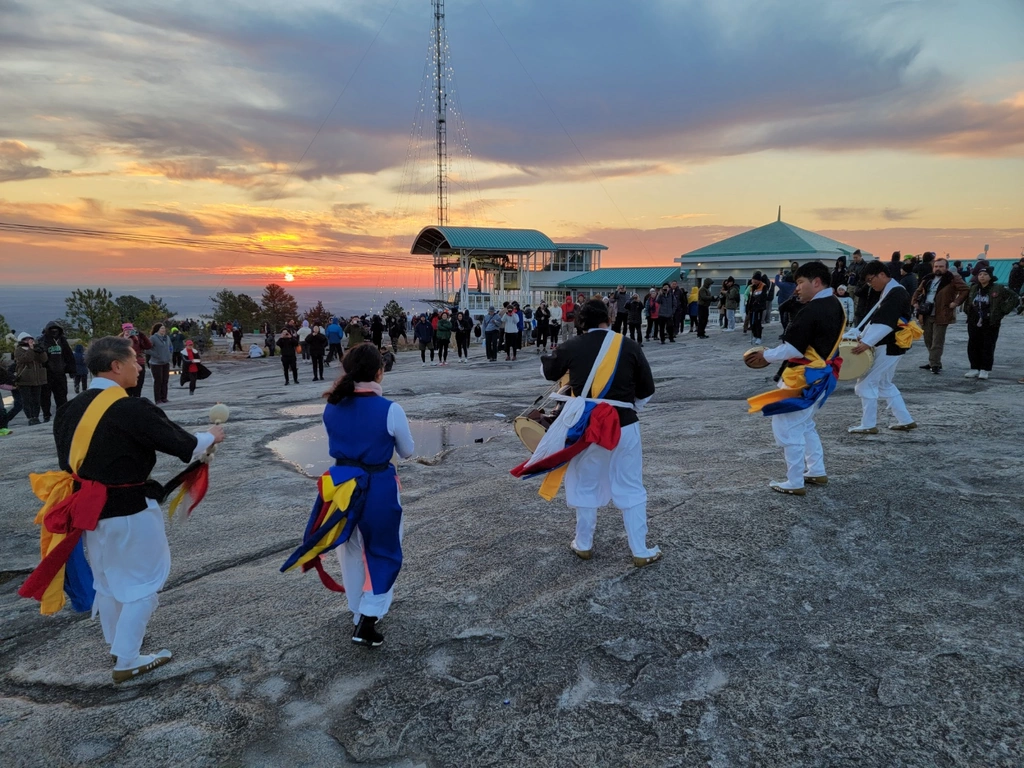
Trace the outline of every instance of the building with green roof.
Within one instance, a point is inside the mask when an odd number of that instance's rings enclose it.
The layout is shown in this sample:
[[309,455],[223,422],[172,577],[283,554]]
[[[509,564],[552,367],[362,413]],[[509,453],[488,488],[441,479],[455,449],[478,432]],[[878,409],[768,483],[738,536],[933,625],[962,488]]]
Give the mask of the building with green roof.
[[[855,247],[781,221],[781,214],[777,221],[739,234],[681,255],[674,260],[694,278],[710,277],[717,282],[731,275],[744,281],[757,271],[773,276],[782,268],[788,268],[791,262],[822,261],[831,268],[837,258],[846,257],[848,264]],[[872,260],[873,254],[861,251],[864,260]]]
[[636,291],[644,294],[652,287],[660,287],[664,284],[680,278],[680,269],[676,267],[622,267],[599,269],[561,281],[558,286],[565,291],[583,291],[589,293],[606,293],[614,290],[620,285],[631,291]]
[[556,243],[538,230],[501,228],[428,226],[417,235],[411,249],[412,254],[433,257],[435,303],[461,307],[477,313],[506,301],[517,301],[524,306],[561,289],[558,285],[568,278],[580,276],[600,268],[601,254],[608,246],[592,243]]

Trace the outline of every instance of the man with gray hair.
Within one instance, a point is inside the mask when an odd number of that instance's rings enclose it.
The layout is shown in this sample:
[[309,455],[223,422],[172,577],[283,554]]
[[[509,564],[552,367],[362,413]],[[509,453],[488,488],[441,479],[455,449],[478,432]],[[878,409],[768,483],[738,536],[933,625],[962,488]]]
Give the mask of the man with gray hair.
[[[82,539],[95,591],[93,609],[99,613],[104,638],[116,660],[112,680],[119,684],[159,667],[172,659],[169,649],[144,655],[140,651],[148,623],[170,570],[170,555],[160,502],[169,491],[149,477],[161,452],[194,463],[179,479],[187,481],[203,472],[198,461],[211,446],[224,440],[224,430],[218,425],[192,435],[170,420],[163,411],[147,399],[128,396],[128,390],[136,386],[140,372],[135,349],[128,338],[104,337],[91,342],[85,360],[94,378],[89,388],[61,408],[54,419],[54,432],[61,478],[68,475],[74,482],[65,501],[54,504],[44,522],[51,533],[66,533],[68,539]],[[62,600],[47,611],[46,594],[35,588],[58,546],[52,548],[19,593],[40,599],[44,613],[59,610]],[[63,557],[70,560],[70,547]]]

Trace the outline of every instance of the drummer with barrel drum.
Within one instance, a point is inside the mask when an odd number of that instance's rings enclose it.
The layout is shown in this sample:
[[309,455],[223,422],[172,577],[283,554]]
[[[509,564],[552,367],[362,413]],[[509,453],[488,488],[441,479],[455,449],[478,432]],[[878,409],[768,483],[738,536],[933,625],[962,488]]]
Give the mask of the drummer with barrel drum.
[[853,358],[873,351],[873,358],[869,369],[858,379],[855,390],[862,403],[862,417],[859,424],[848,429],[850,434],[877,434],[877,404],[879,398],[885,399],[896,420],[888,429],[896,431],[909,431],[918,427],[893,380],[897,366],[913,341],[924,334],[914,319],[910,296],[906,289],[890,276],[884,264],[879,260],[868,264],[862,275],[870,290],[868,298],[869,310],[860,326],[859,340],[850,350]]
[[806,484],[826,485],[828,481],[821,440],[816,431],[815,414],[835,388],[843,361],[837,353],[844,334],[846,317],[843,306],[830,287],[831,271],[821,262],[808,262],[798,268],[794,276],[800,305],[792,316],[779,345],[771,349],[756,346],[745,353],[744,361],[750,368],[763,368],[775,362],[782,362],[776,389],[747,399],[752,413],[758,412],[771,417],[776,444],[782,448],[787,466],[787,479],[770,481],[769,486],[775,492],[801,496],[806,494]]

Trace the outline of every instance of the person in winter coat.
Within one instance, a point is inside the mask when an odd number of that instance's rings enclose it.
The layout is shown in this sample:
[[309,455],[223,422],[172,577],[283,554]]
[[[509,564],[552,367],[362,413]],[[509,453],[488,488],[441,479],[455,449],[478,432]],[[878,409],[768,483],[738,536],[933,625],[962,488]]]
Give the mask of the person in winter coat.
[[474,324],[469,311],[459,311],[456,315],[454,323],[454,327],[458,358],[460,363],[468,363],[468,354],[470,339]]
[[306,341],[311,332],[310,324],[308,320],[303,320],[301,326],[297,331],[296,335],[299,345],[301,348],[301,356],[303,360],[310,360],[311,358],[309,350]]
[[269,357],[274,357],[276,353],[276,348],[277,344],[276,339],[276,335],[271,327],[267,323],[264,339],[264,345],[267,349],[267,353]]
[[347,351],[359,345],[366,341],[366,332],[359,317],[353,316],[350,321],[345,331],[348,338]]
[[728,332],[735,331],[735,314],[739,307],[740,301],[740,290],[734,278],[729,276],[723,284],[723,291],[725,298],[726,322],[726,326],[725,330]]
[[941,370],[945,339],[948,327],[956,321],[956,310],[968,298],[969,288],[957,272],[949,270],[947,260],[940,258],[932,261],[932,272],[923,279],[912,296],[911,302],[924,333],[924,341],[929,353],[928,363],[920,367],[937,375]]
[[1007,285],[1012,292],[1019,296],[1024,292],[1024,256],[1022,256],[1017,263],[1012,266],[1009,275]]
[[76,394],[88,388],[88,369],[85,359],[85,347],[81,344],[77,344],[73,352],[76,366],[76,370],[74,380],[74,390]]
[[[778,302],[780,318],[780,322],[784,332],[788,326],[792,313],[783,309],[784,306],[788,307],[792,305],[786,303],[794,296],[796,289],[795,281],[793,277],[793,273],[787,271],[776,278],[776,297]],[[859,252],[857,254],[859,258]]]
[[182,363],[182,354],[184,349],[185,335],[176,327],[172,327],[170,334],[172,353],[171,365],[174,370],[180,370]]
[[172,353],[171,342],[165,325],[160,322],[153,326],[150,338],[151,345],[149,363],[153,378],[153,403],[160,404],[168,403],[168,387]]
[[835,265],[831,274],[830,285],[834,291],[840,285],[845,284],[847,280],[847,269],[845,257],[840,257],[835,261]]
[[688,292],[687,301],[687,315],[690,322],[689,333],[695,332],[697,327],[699,311],[699,304],[698,299],[700,290],[699,286],[695,284]]
[[426,366],[426,353],[429,349],[431,365],[436,365],[434,358],[434,334],[432,325],[429,319],[425,315],[421,315],[415,320],[414,331],[414,339],[418,344],[421,355],[421,359],[422,365]]
[[562,340],[556,339],[556,343],[567,340],[571,337],[576,317],[576,305],[572,298],[571,294],[567,294],[565,300],[561,306],[562,316]]
[[1001,320],[1018,306],[1020,299],[1007,287],[997,284],[995,276],[988,269],[981,269],[975,276],[979,282],[970,287],[967,306],[968,344],[967,352],[971,369],[965,374],[966,378],[988,379],[994,360],[994,352],[998,338]]
[[18,389],[21,394],[24,408],[29,425],[39,425],[39,420],[42,392],[47,383],[49,374],[47,366],[48,354],[45,347],[37,345],[36,340],[26,333],[20,333],[17,338],[14,356],[16,366],[15,379]]
[[714,300],[714,298],[710,290],[713,282],[712,278],[708,277],[703,279],[701,286],[698,290],[697,303],[697,327],[698,339],[705,339],[709,338],[706,332],[709,319],[710,308]]
[[[542,351],[547,351],[548,340],[551,334],[551,311],[543,300],[542,300],[534,314],[536,323],[537,337],[537,350],[539,354]],[[557,338],[551,340],[557,343]]]
[[319,325],[313,325],[309,334],[303,347],[308,348],[312,365],[313,373],[313,381],[323,381],[324,377],[324,360],[328,347],[328,343],[327,338]]
[[899,282],[912,297],[918,287],[919,281],[918,276],[915,272],[915,263],[911,260],[905,260],[901,266],[901,275]]
[[444,309],[439,318],[435,333],[437,343],[438,361],[441,366],[446,366],[450,343],[453,330],[453,325],[450,318],[450,312]]
[[639,294],[633,293],[630,299],[624,307],[623,312],[626,315],[629,338],[635,340],[641,347],[643,344],[643,331],[642,324],[644,308],[644,304],[640,299]]
[[12,432],[7,428],[17,414],[23,411],[23,402],[19,388],[17,387],[16,378],[17,363],[13,359],[9,365],[0,366],[0,390],[9,391],[13,399],[13,407],[8,412],[0,401],[0,435],[8,435]]
[[657,288],[651,288],[644,300],[644,307],[648,320],[645,335],[645,340],[650,341],[653,335],[657,337],[659,310],[658,300],[659,294]]
[[[632,297],[623,285],[619,285],[614,294],[610,297],[609,306],[609,315],[613,331],[624,334],[627,332],[628,318],[628,314],[626,307]],[[615,306],[613,311],[611,305],[613,302]]]
[[761,336],[763,332],[762,322],[767,302],[767,289],[765,280],[759,271],[753,277],[748,291],[746,305],[746,322],[752,334],[752,344],[757,345],[761,344]]
[[665,343],[666,333],[671,342],[675,342],[675,314],[678,301],[676,295],[672,293],[669,284],[665,282],[656,300],[658,304],[658,332],[660,336],[661,344]]
[[152,349],[152,343],[146,335],[136,329],[132,323],[123,323],[122,328],[122,337],[129,339],[136,354],[136,360],[141,369],[136,386],[127,390],[130,397],[141,397],[143,387],[145,382],[146,366],[146,352]]
[[297,373],[297,355],[298,339],[289,328],[285,328],[278,339],[277,344],[281,351],[281,361],[286,385],[289,384],[289,373],[290,371],[294,383],[298,384]]
[[485,351],[488,362],[492,362],[497,361],[498,357],[499,341],[502,323],[501,318],[494,307],[490,307],[487,314],[484,319],[482,325],[485,343]]
[[332,317],[330,322],[326,328],[325,332],[328,342],[328,354],[326,360],[327,367],[329,367],[331,361],[335,356],[340,360],[343,356],[342,346],[341,346],[344,333],[337,317]]
[[375,347],[379,349],[382,347],[385,328],[384,324],[380,316],[376,314],[371,317],[370,330],[372,341]]
[[847,322],[848,328],[852,324],[854,316],[854,303],[852,298],[848,293],[848,287],[845,285],[840,285],[836,290],[836,295],[843,307]]
[[53,411],[67,402],[68,383],[67,375],[75,376],[76,368],[73,352],[66,338],[63,327],[55,322],[50,322],[45,327],[42,335],[35,340],[35,346],[47,352],[46,364],[47,378],[40,395],[40,403],[44,421],[48,422],[51,418],[51,394],[53,402]]
[[514,306],[508,306],[502,319],[505,341],[506,361],[515,360],[521,345],[520,318]]

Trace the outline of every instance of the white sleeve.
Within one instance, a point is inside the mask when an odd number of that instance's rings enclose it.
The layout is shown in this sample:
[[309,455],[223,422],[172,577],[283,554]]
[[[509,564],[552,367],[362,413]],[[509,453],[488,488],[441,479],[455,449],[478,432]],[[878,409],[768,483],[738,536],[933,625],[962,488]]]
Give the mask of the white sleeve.
[[208,432],[194,433],[198,441],[197,446],[192,455],[191,461],[195,461],[208,451],[208,450],[214,443],[214,436]]
[[894,330],[886,324],[870,323],[864,330],[860,338],[861,342],[870,346],[875,346]]
[[635,402],[635,411],[638,413],[642,412],[654,395],[652,395],[645,398],[637,399]]
[[774,348],[763,351],[764,358],[769,362],[781,362],[788,359],[803,357],[803,353],[799,351],[792,345],[787,342],[785,342]]
[[413,454],[415,447],[414,440],[411,433],[407,417],[402,407],[396,403],[392,403],[388,411],[387,424],[388,433],[395,438],[396,449],[400,457],[407,458]]

